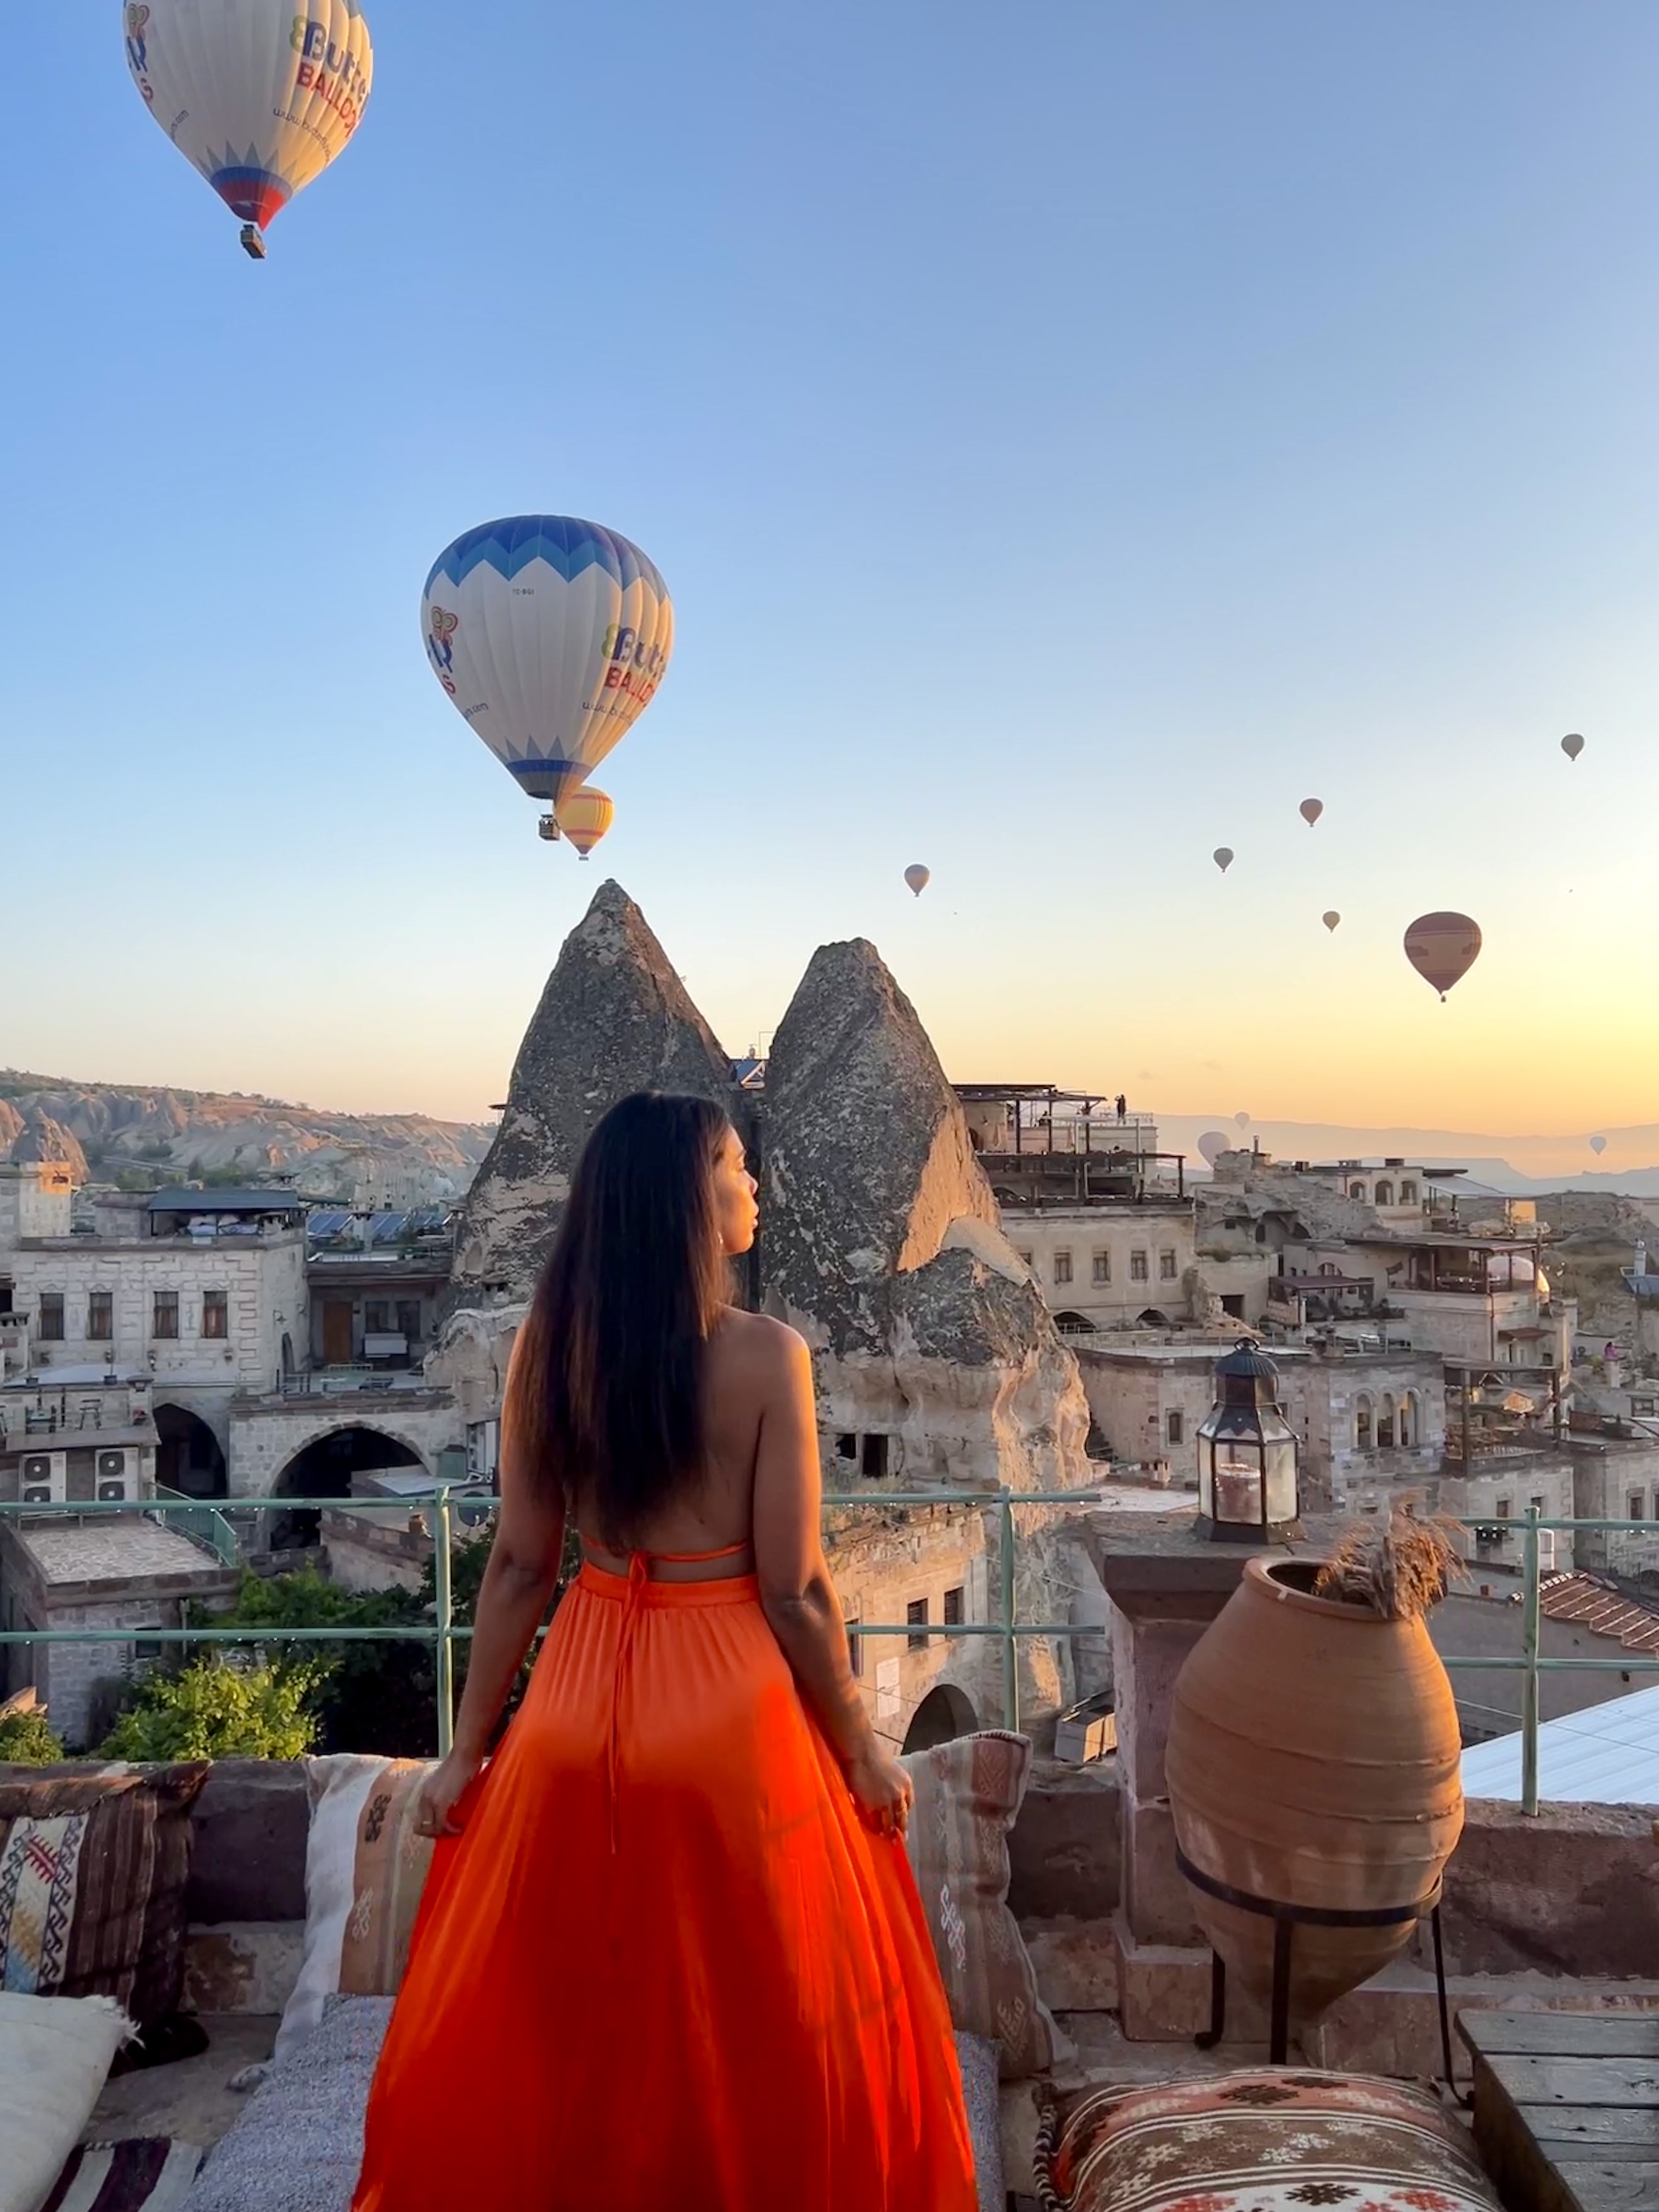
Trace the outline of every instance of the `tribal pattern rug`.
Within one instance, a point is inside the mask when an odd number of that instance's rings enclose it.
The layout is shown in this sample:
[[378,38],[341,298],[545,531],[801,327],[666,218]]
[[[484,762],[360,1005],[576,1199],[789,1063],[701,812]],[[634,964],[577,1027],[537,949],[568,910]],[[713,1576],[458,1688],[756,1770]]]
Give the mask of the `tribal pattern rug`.
[[74,2152],[40,2212],[180,2212],[204,2154],[197,2146],[160,2139],[137,2139],[101,2146],[82,2146]]

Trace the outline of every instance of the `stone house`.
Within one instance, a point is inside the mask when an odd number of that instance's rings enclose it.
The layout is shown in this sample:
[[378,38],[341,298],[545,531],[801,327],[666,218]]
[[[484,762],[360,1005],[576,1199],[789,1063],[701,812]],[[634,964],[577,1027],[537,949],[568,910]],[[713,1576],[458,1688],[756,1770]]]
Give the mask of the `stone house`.
[[1194,1310],[1196,1256],[1194,1201],[1154,1195],[1141,1199],[1103,1198],[1087,1205],[1000,1203],[1002,1231],[1035,1279],[1062,1333],[1166,1326],[1201,1318]]

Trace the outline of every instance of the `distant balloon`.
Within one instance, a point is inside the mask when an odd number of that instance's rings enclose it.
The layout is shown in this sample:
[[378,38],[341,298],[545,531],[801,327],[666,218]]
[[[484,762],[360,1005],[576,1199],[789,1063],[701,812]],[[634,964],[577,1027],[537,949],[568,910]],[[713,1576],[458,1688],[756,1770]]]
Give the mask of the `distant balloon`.
[[1340,925],[1341,919],[1340,912],[1334,910],[1327,910],[1322,916],[1322,923],[1328,932],[1334,933]]
[[1240,1110],[1233,1117],[1237,1127],[1242,1130],[1249,1127],[1251,1119],[1249,1113]]
[[264,258],[264,230],[285,205],[333,161],[353,137],[370,94],[374,54],[359,0],[313,0],[298,10],[290,0],[150,0],[122,7],[126,59],[134,81],[156,122],[242,222],[242,244],[253,258]]
[[568,801],[633,725],[652,699],[668,665],[673,641],[673,611],[663,579],[641,550],[615,532],[573,517],[530,515],[497,520],[466,532],[444,551],[428,575],[422,605],[422,626],[429,665],[459,713],[527,795],[545,804],[561,821]]
[[926,866],[920,864],[912,864],[904,870],[904,882],[918,899],[931,880],[931,871]]
[[1212,857],[1214,863],[1224,874],[1231,864],[1235,857],[1233,850],[1224,846],[1215,849]]
[[556,823],[563,836],[574,847],[584,862],[612,826],[615,815],[614,803],[606,793],[586,784],[570,794],[556,811]]
[[1579,733],[1570,733],[1560,740],[1561,749],[1570,760],[1576,761],[1583,751],[1585,740]]
[[1216,1159],[1222,1152],[1231,1149],[1231,1141],[1224,1133],[1212,1130],[1201,1133],[1197,1140],[1197,1148],[1207,1164],[1213,1166]]
[[1589,1146],[1593,1152],[1599,1157],[1607,1149],[1607,1140],[1605,1135],[1595,1134],[1589,1139]]
[[1316,824],[1324,811],[1323,802],[1316,798],[1310,798],[1301,802],[1298,811],[1310,828]]
[[1437,991],[1443,1001],[1449,989],[1468,972],[1482,949],[1482,933],[1471,918],[1454,912],[1437,912],[1419,917],[1406,931],[1403,942],[1407,957],[1417,972]]

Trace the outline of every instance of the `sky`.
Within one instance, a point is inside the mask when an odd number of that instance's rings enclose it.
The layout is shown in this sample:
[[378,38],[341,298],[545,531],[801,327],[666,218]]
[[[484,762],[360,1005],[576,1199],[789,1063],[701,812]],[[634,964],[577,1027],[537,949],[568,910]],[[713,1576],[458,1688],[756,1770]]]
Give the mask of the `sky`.
[[[1650,1],[1059,0],[1040,12],[969,0],[579,9],[370,0],[375,88],[355,142],[274,224],[263,265],[137,97],[111,0],[30,18],[28,82],[0,145],[0,502],[7,544],[0,791],[0,1063],[80,1078],[262,1091],[334,1107],[477,1115],[495,1100],[558,945],[607,872],[636,897],[722,1041],[739,1052],[775,1029],[815,945],[857,934],[879,945],[956,1078],[1095,1086],[1167,1115],[1545,1133],[1582,1156],[1584,1132],[1659,1119],[1655,732],[1659,725],[1658,13]],[[416,624],[426,571],[453,536],[497,514],[582,514],[634,538],[669,580],[678,645],[659,696],[599,774],[619,821],[591,865],[537,840],[534,814],[433,682]],[[1443,1005],[1403,960],[1405,924],[1443,907],[1480,921],[1484,954]]]

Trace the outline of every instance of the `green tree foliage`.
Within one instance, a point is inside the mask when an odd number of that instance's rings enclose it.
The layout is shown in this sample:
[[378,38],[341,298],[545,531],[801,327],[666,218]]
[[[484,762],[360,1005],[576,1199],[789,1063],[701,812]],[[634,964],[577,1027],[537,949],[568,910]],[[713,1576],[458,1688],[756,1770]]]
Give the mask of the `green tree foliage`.
[[51,1729],[46,1712],[38,1711],[0,1714],[0,1764],[45,1765],[61,1762],[66,1757],[64,1747]]
[[134,1705],[123,1715],[100,1751],[102,1757],[145,1762],[237,1757],[296,1760],[314,1748],[319,1726],[307,1701],[316,1688],[319,1671],[310,1661],[295,1661],[281,1666],[209,1658],[198,1661],[175,1674],[155,1674],[144,1678]]

